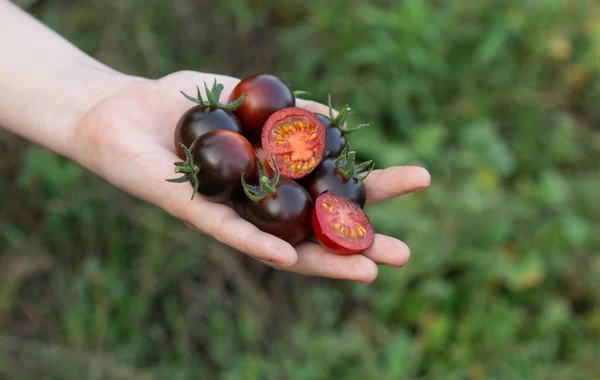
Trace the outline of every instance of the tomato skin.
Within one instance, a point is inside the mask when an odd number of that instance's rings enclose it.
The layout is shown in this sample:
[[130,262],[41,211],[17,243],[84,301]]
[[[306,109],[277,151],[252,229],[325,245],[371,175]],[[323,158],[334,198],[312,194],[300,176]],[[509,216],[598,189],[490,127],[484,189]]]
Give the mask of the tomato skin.
[[331,119],[327,116],[319,113],[314,113],[324,125],[326,129],[326,140],[325,157],[338,157],[341,153],[343,149],[348,143],[348,139],[341,129],[335,125]]
[[242,205],[235,207],[241,216],[261,230],[283,239],[292,245],[298,244],[302,241],[309,235],[311,227],[311,217],[313,206],[313,202],[308,192],[295,181],[289,178],[281,177],[276,188],[276,193],[259,201],[254,201],[246,198],[242,201]]
[[198,192],[211,201],[221,203],[243,196],[243,190],[240,180],[242,174],[254,180],[258,178],[258,169],[254,149],[247,139],[238,133],[227,130],[215,130],[204,134],[194,141],[189,149],[196,165],[199,169],[196,177],[199,184]]
[[215,130],[223,129],[241,133],[241,124],[238,118],[232,113],[222,109],[205,106],[197,105],[187,110],[178,121],[174,133],[174,141],[176,153],[181,159],[185,160],[185,154],[183,149],[180,145],[182,142],[188,149],[196,139],[205,133]]
[[261,132],[264,124],[272,114],[282,109],[295,106],[295,99],[294,94],[287,84],[277,77],[273,75],[265,74],[254,74],[242,79],[234,89],[229,97],[230,101],[237,98],[243,94],[247,94],[241,106],[233,112],[240,120],[243,132],[247,136],[250,141],[260,139]]
[[315,202],[319,195],[326,191],[338,194],[344,198],[358,203],[361,208],[364,208],[366,200],[366,188],[363,182],[355,177],[347,179],[343,176],[341,172],[337,170],[335,164],[336,158],[325,158],[319,166],[308,175],[298,181],[309,193]]
[[[360,253],[367,249],[373,244],[374,238],[374,231],[369,219],[355,202],[343,198],[336,194],[327,192],[320,195],[315,203],[311,219],[313,231],[316,238],[320,244],[331,252],[343,255],[348,255]],[[334,226],[335,223],[343,225],[346,230],[336,232]],[[332,211],[327,211],[327,207],[333,207]],[[352,228],[352,234],[350,234],[349,228]]]
[[[326,132],[324,125],[312,112],[296,107],[290,107],[278,111],[269,117],[263,128],[261,136],[262,146],[270,166],[274,169],[275,165],[272,158],[273,155],[282,176],[294,179],[302,178],[308,174],[321,163],[324,157]],[[283,138],[277,134],[282,132]],[[297,148],[298,144],[303,146]]]

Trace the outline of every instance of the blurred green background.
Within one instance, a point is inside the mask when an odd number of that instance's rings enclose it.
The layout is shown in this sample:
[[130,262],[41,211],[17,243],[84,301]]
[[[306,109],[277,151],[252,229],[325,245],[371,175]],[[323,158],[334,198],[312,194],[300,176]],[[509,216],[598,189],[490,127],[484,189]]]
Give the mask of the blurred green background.
[[71,162],[3,131],[0,139],[0,379],[600,379],[600,4],[593,1],[566,1],[271,0],[139,1],[117,0],[35,1],[16,2],[89,54],[124,72],[156,78],[177,70],[190,69],[242,77],[253,72],[272,72],[324,102],[330,92],[336,107],[348,103],[356,112],[351,122],[369,122],[373,126],[350,137],[362,157],[375,159],[378,167],[412,164],[427,166],[433,177],[432,188],[368,209],[376,230],[404,239],[412,249],[411,261],[402,269],[380,268],[379,278],[370,286],[275,272],[206,237],[199,236],[162,211],[131,198]]

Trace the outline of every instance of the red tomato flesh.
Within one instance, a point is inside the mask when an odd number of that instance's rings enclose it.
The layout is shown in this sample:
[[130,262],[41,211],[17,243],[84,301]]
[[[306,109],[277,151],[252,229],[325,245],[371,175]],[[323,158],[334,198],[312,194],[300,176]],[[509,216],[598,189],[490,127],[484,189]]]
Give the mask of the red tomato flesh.
[[357,203],[346,199],[334,193],[326,192],[317,197],[313,211],[312,222],[314,234],[319,242],[330,251],[340,254],[354,254],[359,253],[370,247],[374,240],[374,231],[369,219]]
[[311,111],[295,107],[290,107],[281,110],[270,116],[263,128],[261,138],[262,146],[270,166],[274,169],[274,164],[271,158],[272,153],[282,176],[295,179],[304,177],[322,162],[326,144],[326,131],[322,122]]

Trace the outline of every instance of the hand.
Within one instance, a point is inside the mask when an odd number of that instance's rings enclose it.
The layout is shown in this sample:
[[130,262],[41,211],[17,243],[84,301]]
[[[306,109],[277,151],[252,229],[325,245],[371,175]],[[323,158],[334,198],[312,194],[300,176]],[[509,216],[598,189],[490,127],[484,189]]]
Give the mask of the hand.
[[[86,113],[75,129],[72,143],[76,160],[117,187],[141,199],[156,205],[201,232],[212,236],[218,240],[273,267],[309,275],[371,283],[377,276],[379,264],[397,267],[404,265],[409,258],[409,249],[402,241],[377,233],[373,246],[361,255],[343,256],[329,253],[317,244],[305,242],[293,247],[284,241],[264,232],[242,219],[228,206],[207,201],[198,196],[190,201],[190,187],[166,182],[173,174],[173,163],[179,160],[174,151],[173,138],[175,125],[182,114],[194,104],[181,95],[180,90],[193,95],[197,84],[202,88],[204,82],[210,85],[215,78],[225,86],[221,100],[224,103],[239,79],[224,76],[184,71],[172,74],[158,80],[135,79],[120,92],[105,99]],[[368,205],[429,187],[430,174],[421,167],[393,167],[383,170],[375,170],[366,179]],[[315,112],[327,114],[329,109],[325,105],[299,99],[297,105]]]

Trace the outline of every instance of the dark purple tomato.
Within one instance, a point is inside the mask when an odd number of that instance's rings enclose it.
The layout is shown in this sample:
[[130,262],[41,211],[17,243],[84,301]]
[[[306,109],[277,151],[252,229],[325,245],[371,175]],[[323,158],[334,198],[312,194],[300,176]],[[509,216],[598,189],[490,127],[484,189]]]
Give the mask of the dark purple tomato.
[[257,201],[252,200],[248,198],[244,199],[240,212],[243,218],[251,223],[263,231],[269,233],[282,239],[293,245],[298,244],[308,236],[311,228],[311,223],[313,204],[311,197],[305,189],[292,179],[281,177],[274,194]]
[[249,140],[254,141],[260,138],[263,126],[267,119],[274,113],[282,109],[295,106],[295,97],[293,92],[288,85],[276,76],[265,74],[258,74],[249,76],[240,81],[230,95],[230,101],[239,97],[245,93],[245,98],[240,107],[233,111],[240,121],[243,133]]
[[316,168],[307,176],[298,180],[301,185],[308,191],[314,202],[323,192],[330,192],[357,203],[362,208],[364,208],[367,194],[364,180],[371,172],[375,165],[372,160],[360,163],[355,163],[356,152],[349,150],[349,145],[346,145],[338,157],[334,158],[330,157],[323,160],[320,165]]
[[366,189],[363,181],[353,175],[347,178],[343,172],[336,168],[335,162],[337,158],[327,158],[307,176],[298,180],[301,185],[308,191],[314,202],[320,194],[326,191],[330,191],[339,195],[346,199],[356,201],[363,209],[366,199]]
[[184,151],[180,144],[183,143],[188,149],[196,139],[205,133],[216,130],[228,130],[241,133],[241,124],[237,117],[229,111],[211,107],[198,105],[191,108],[183,114],[176,126],[174,134],[174,141],[177,155],[182,159],[186,158]]
[[246,183],[246,175],[241,180],[246,197],[233,206],[238,214],[261,230],[280,238],[293,245],[297,244],[306,238],[310,231],[313,206],[313,202],[307,191],[293,179],[280,176],[279,169],[276,165],[272,176],[267,173],[264,162],[257,157],[258,179],[252,184]]
[[343,149],[348,143],[347,137],[344,133],[339,127],[335,125],[331,119],[325,115],[319,113],[315,113],[318,119],[322,122],[325,127],[326,133],[326,138],[325,157],[338,157],[341,153]]
[[244,195],[241,180],[242,175],[253,180],[258,179],[257,163],[255,150],[245,137],[235,132],[227,130],[216,130],[205,133],[195,140],[189,148],[186,162],[176,163],[175,172],[184,173],[182,178],[167,180],[173,182],[191,182],[194,187],[192,199],[197,192],[210,201],[223,203]]

